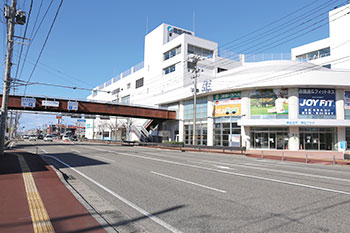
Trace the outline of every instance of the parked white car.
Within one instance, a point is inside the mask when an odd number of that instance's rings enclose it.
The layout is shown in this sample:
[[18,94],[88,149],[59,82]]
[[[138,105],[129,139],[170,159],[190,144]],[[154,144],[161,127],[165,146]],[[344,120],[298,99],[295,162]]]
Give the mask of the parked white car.
[[70,136],[68,135],[64,135],[62,138],[62,140],[70,140]]
[[44,137],[44,141],[51,141],[52,143],[53,139],[51,135],[47,135]]

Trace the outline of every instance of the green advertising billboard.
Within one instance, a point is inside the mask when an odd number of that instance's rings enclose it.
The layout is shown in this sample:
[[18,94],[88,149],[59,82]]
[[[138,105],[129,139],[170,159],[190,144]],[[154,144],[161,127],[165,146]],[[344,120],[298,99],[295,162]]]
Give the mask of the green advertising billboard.
[[288,89],[263,89],[261,90],[255,90],[250,93],[250,113],[252,116],[257,115],[284,115],[288,114]]

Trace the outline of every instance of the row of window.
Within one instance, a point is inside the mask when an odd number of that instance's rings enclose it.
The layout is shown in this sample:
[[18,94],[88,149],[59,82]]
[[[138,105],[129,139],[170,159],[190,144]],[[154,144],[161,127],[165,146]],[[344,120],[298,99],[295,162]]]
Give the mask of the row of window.
[[164,70],[163,68],[163,74],[166,75],[175,71],[176,70],[175,65],[176,64],[172,65],[168,67],[167,66]]
[[181,53],[181,45],[178,46],[170,50],[165,53],[164,54],[164,60],[167,60]]
[[313,60],[324,57],[329,56],[330,56],[330,47],[328,47],[326,48],[311,52],[297,56],[296,55],[297,60],[304,61]]
[[188,54],[192,54],[202,56],[200,57],[212,58],[213,56],[213,50],[210,50],[203,48],[188,44]]

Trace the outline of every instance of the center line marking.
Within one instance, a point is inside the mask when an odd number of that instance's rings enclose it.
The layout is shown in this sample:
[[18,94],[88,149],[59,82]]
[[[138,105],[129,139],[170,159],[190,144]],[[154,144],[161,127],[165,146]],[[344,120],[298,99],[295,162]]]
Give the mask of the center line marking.
[[73,149],[71,150],[78,153],[82,153],[80,151]]
[[150,171],[150,173],[161,176],[172,179],[186,183],[198,186],[204,188],[219,192],[226,193],[226,192],[227,191],[223,190],[218,189],[203,185],[193,182],[189,181],[174,177],[159,173],[152,171]]

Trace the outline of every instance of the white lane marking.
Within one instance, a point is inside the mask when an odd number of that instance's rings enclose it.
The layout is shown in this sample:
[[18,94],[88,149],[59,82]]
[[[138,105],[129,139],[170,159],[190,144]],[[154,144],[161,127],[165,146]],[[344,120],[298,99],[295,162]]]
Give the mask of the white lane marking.
[[99,156],[93,156],[102,160],[104,160],[111,163],[114,163],[116,161],[112,160]]
[[178,178],[174,177],[159,173],[153,171],[149,171],[153,174],[161,176],[172,179],[186,183],[198,186],[204,188],[219,192],[223,193],[227,193],[226,192],[225,190],[222,190],[211,187],[197,183],[190,181],[185,180]]
[[42,155],[48,157],[49,157],[56,160],[65,166],[71,169],[88,180],[96,185],[102,189],[115,197],[126,204],[142,214],[165,228],[170,231],[176,233],[180,233],[182,232],[162,220],[143,209],[139,207],[135,204],[129,201],[113,191],[99,183],[83,173],[72,167],[61,160],[53,156],[47,155]]
[[14,144],[14,142],[11,142],[9,146],[11,148],[11,150]]
[[228,174],[242,177],[255,179],[267,181],[284,184],[302,187],[307,188],[324,191],[342,194],[349,195],[350,195],[350,192],[332,189],[321,187],[303,184],[301,183],[292,182],[269,178],[258,176],[245,174],[241,173],[231,172],[223,170],[220,170],[204,167],[177,162],[154,158],[146,157],[144,156],[134,155],[123,153],[118,153],[118,155],[123,155],[131,157],[139,158],[156,161],[166,163],[172,164],[189,167],[206,170],[212,171],[220,173]]
[[45,150],[41,148],[40,148],[45,154],[49,153]]
[[350,180],[348,179],[339,178],[335,177],[331,177],[319,175],[310,174],[298,172],[286,171],[274,169],[266,168],[262,167],[250,166],[237,164],[227,163],[217,162],[206,160],[201,160],[204,162],[208,164],[212,163],[212,165],[218,167],[216,164],[226,165],[240,167],[251,169],[268,171],[282,173],[296,175],[302,176],[319,178],[326,179],[341,181],[346,182],[350,182]]
[[215,167],[222,169],[232,169],[229,167],[225,166],[221,166],[215,165]]
[[73,149],[71,150],[78,153],[82,153],[78,150]]

